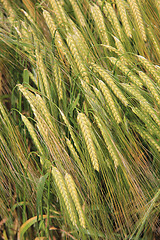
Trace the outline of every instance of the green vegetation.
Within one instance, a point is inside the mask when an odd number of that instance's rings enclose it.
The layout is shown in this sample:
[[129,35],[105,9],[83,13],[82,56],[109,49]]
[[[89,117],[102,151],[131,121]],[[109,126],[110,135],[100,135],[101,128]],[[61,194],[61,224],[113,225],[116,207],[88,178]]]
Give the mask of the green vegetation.
[[160,235],[160,190],[159,186],[160,166],[160,46],[160,1],[156,0],[100,0],[96,1],[86,0],[0,0],[0,157],[0,233],[1,239],[19,240],[40,239],[77,239],[140,240],[156,240]]

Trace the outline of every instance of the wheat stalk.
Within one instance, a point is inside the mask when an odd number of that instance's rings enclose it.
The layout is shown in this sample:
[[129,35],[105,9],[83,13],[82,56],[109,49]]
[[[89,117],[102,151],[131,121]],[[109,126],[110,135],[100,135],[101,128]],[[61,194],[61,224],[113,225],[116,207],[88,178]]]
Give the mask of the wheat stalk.
[[66,184],[67,186],[71,196],[74,203],[79,216],[80,225],[84,228],[86,227],[85,223],[85,219],[83,211],[79,201],[78,193],[77,192],[75,183],[73,179],[70,174],[66,173],[65,178]]
[[79,113],[77,117],[77,121],[80,127],[85,140],[86,144],[91,160],[92,163],[95,170],[99,171],[99,165],[95,149],[94,144],[92,139],[92,135],[90,127],[88,123],[88,120],[84,113]]

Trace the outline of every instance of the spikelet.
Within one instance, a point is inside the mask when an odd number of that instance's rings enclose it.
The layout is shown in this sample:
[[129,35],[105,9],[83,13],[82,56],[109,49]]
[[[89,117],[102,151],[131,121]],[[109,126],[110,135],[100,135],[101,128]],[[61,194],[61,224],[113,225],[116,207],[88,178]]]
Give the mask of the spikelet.
[[111,88],[113,92],[116,96],[117,98],[121,100],[122,103],[126,106],[128,105],[128,101],[121,91],[120,90],[115,83],[113,79],[108,72],[107,72],[101,67],[96,64],[92,63],[91,66],[94,72],[98,73],[105,81],[110,88]]
[[132,73],[130,69],[124,65],[122,61],[113,57],[109,57],[109,61],[110,60],[112,64],[116,65],[116,67],[118,67],[122,73],[126,75],[129,79],[139,87],[142,87],[143,85],[140,79],[133,73]]
[[63,98],[62,82],[62,77],[60,69],[57,63],[58,62],[55,62],[53,67],[54,71],[55,82],[58,94],[59,101],[61,101]]
[[95,22],[97,29],[99,32],[100,38],[103,44],[109,45],[109,42],[107,34],[105,25],[103,16],[99,8],[96,4],[92,4],[94,5],[90,5],[90,10],[92,14],[92,16]]
[[79,197],[77,192],[75,183],[73,179],[70,174],[66,173],[65,178],[66,184],[67,186],[71,196],[74,203],[79,216],[80,225],[84,228],[86,227],[85,224],[85,219],[83,211],[79,201]]
[[128,84],[123,84],[123,86],[126,90],[127,91],[134,96],[137,101],[139,101],[139,102],[143,108],[144,108],[146,112],[148,112],[153,119],[154,119],[158,126],[160,126],[160,121],[157,115],[156,116],[156,111],[152,108],[145,98],[140,94],[139,90],[135,88],[135,87]]
[[69,0],[72,6],[77,19],[80,25],[81,26],[85,27],[86,25],[85,19],[80,9],[76,0]]
[[138,72],[138,73],[145,85],[151,93],[152,95],[155,99],[160,106],[160,95],[159,95],[153,82],[146,74],[141,71]]
[[88,123],[88,121],[89,121],[85,115],[86,114],[80,113],[79,113],[77,117],[77,121],[80,127],[85,140],[86,144],[91,160],[92,163],[95,170],[99,171],[99,165],[95,149],[94,144],[92,139],[92,135],[90,127]]
[[119,37],[122,40],[123,39],[121,31],[121,27],[116,15],[116,14],[113,8],[110,3],[109,4],[106,0],[104,6],[103,3],[103,2],[104,1],[98,0],[98,3],[101,8],[103,6],[103,11],[107,19],[109,19],[110,23],[111,21],[112,26],[116,31],[117,32]]
[[111,135],[109,131],[106,127],[106,125],[105,127],[99,118],[98,120],[98,118],[95,114],[94,116],[95,118],[98,126],[102,134],[103,138],[105,142],[109,153],[111,157],[114,162],[116,168],[118,167],[119,163],[119,159],[116,149],[115,149]]
[[154,78],[154,79],[159,85],[160,87],[160,77],[157,72],[153,65],[145,58],[143,56],[137,55],[138,59],[140,62],[145,68],[146,69],[151,73]]
[[41,55],[36,49],[36,55],[38,68],[40,72],[42,77],[42,81],[45,89],[46,94],[49,100],[50,96],[50,89],[47,78],[46,73],[46,71],[45,66]]
[[67,36],[67,43],[70,49],[72,54],[73,54],[74,59],[77,65],[78,69],[80,72],[83,78],[86,83],[89,83],[89,80],[87,72],[82,60],[78,52],[75,44],[73,40],[73,38],[69,33]]
[[130,8],[133,14],[133,16],[138,27],[140,32],[140,36],[142,36],[142,38],[146,43],[147,38],[146,37],[145,29],[141,14],[138,6],[136,0],[127,0],[130,6]]
[[104,83],[103,81],[99,80],[98,84],[105,98],[107,103],[110,108],[113,115],[115,119],[118,124],[122,122],[120,115],[115,105],[115,103],[108,88],[107,87]]
[[43,153],[42,148],[37,138],[36,134],[32,125],[28,119],[23,115],[21,113],[21,116],[22,120],[27,128],[29,133],[30,133],[30,135],[32,138],[37,148],[41,155]]
[[76,217],[74,211],[70,202],[69,196],[68,195],[68,191],[65,184],[64,179],[62,175],[56,167],[53,167],[52,170],[52,174],[54,178],[56,184],[63,199],[68,213],[70,217],[70,221],[71,219],[72,224],[76,226]]
[[123,0],[116,0],[116,4],[121,18],[126,34],[129,38],[132,38],[132,33],[129,22],[128,21],[127,15]]

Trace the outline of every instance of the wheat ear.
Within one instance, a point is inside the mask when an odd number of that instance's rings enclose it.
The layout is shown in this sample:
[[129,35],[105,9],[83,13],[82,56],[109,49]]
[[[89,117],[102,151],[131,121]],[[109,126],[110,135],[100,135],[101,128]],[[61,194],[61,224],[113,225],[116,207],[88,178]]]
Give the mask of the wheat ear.
[[126,34],[129,38],[132,38],[132,33],[129,22],[128,21],[127,15],[123,0],[116,0],[117,7],[122,21]]
[[122,34],[121,27],[116,15],[116,14],[113,8],[110,3],[109,4],[106,0],[104,4],[105,5],[103,5],[103,1],[99,0],[98,1],[98,3],[100,7],[104,6],[103,7],[103,11],[107,19],[109,19],[110,23],[111,21],[112,26],[116,31],[121,40],[123,39]]
[[148,130],[149,128],[150,133],[152,133],[153,135],[153,133],[159,137],[160,139],[160,133],[159,128],[160,127],[156,128],[154,123],[153,125],[153,120],[149,119],[151,118],[149,114],[145,112],[145,114],[141,108],[140,109],[136,107],[132,107],[132,111],[144,122],[147,128]]
[[116,149],[115,149],[111,135],[108,129],[105,128],[107,127],[105,127],[100,119],[98,119],[98,117],[94,115],[95,118],[98,126],[100,130],[102,135],[107,147],[109,153],[111,157],[114,162],[116,169],[119,164],[119,159]]
[[104,20],[102,13],[99,8],[96,4],[92,4],[94,5],[90,5],[90,10],[92,14],[92,16],[95,22],[97,29],[99,32],[100,38],[103,44],[109,45],[109,42],[107,34],[105,25]]
[[21,113],[21,116],[22,120],[27,128],[29,133],[30,133],[30,135],[32,138],[37,148],[41,155],[43,153],[42,148],[37,138],[36,134],[32,125],[28,119],[23,115]]
[[58,62],[55,62],[53,67],[54,71],[55,83],[57,89],[59,101],[61,101],[63,98],[62,82],[62,76],[61,71],[57,63]]
[[138,6],[136,0],[127,0],[130,6],[130,8],[133,14],[133,16],[138,27],[140,32],[140,36],[141,35],[143,40],[146,42],[147,38],[146,37],[145,29],[141,14]]
[[145,130],[140,129],[138,126],[134,126],[143,139],[145,139],[149,144],[155,148],[156,148],[157,151],[160,152],[160,146],[159,145],[151,135]]
[[156,114],[156,110],[155,112],[153,109],[147,101],[140,93],[138,89],[135,89],[137,88],[128,84],[123,84],[123,86],[126,90],[127,91],[131,94],[137,99],[135,100],[138,100],[141,105],[145,110],[145,111],[149,113],[152,118],[154,119],[158,126],[160,126],[160,121]]
[[76,217],[74,213],[74,211],[70,202],[69,195],[68,197],[68,192],[65,184],[64,179],[62,175],[56,167],[53,167],[52,170],[52,177],[53,175],[57,188],[58,186],[59,191],[62,196],[63,199],[68,213],[70,217],[71,221],[73,225],[77,225],[76,222],[77,224],[76,220]]
[[138,72],[138,73],[145,85],[151,93],[152,95],[159,105],[160,105],[160,95],[159,95],[153,82],[154,81],[150,79],[146,74],[141,71]]
[[85,115],[86,114],[80,113],[79,113],[77,117],[77,121],[80,127],[85,140],[86,144],[91,160],[92,163],[95,170],[99,171],[99,165],[95,149],[94,144],[92,139],[92,135],[90,127],[88,123],[88,121],[89,121]]
[[15,18],[15,14],[12,7],[11,6],[8,0],[1,0],[2,3],[5,9],[9,15],[9,20],[12,24],[13,23]]
[[77,192],[75,183],[73,179],[70,174],[66,173],[65,178],[66,184],[70,193],[71,196],[74,203],[79,216],[80,225],[84,228],[86,227],[85,223],[85,219],[83,211],[79,201],[79,197]]
[[155,68],[154,69],[154,65],[151,64],[147,59],[142,56],[138,55],[138,57],[137,55],[138,59],[143,66],[151,73],[155,80],[159,85],[160,87],[160,77],[157,72]]
[[113,115],[115,119],[118,124],[122,122],[120,115],[115,105],[115,103],[108,88],[107,87],[104,83],[103,81],[99,80],[98,84],[104,96],[109,107],[110,108]]
[[45,89],[46,94],[49,100],[50,98],[50,91],[49,82],[46,75],[46,70],[41,54],[36,50],[37,63],[39,71],[40,71],[42,77],[42,81]]
[[78,52],[75,44],[73,40],[73,38],[69,33],[67,36],[67,42],[72,54],[73,54],[74,59],[77,65],[78,69],[80,72],[84,80],[88,83],[89,83],[89,80],[87,72],[82,60]]
[[97,73],[104,79],[107,84],[111,89],[118,99],[120,99],[122,103],[126,106],[128,105],[128,101],[121,91],[117,86],[114,81],[114,80],[107,71],[106,71],[101,67],[96,64],[92,63],[91,66],[93,71]]
[[53,10],[56,17],[56,19],[59,25],[64,28],[67,28],[67,19],[63,9],[59,2],[55,0],[49,0],[49,1],[51,5]]
[[149,34],[149,38],[150,37],[156,52],[156,53],[160,59],[160,48],[158,39],[156,39],[154,34],[152,32],[150,28],[148,27],[147,29]]
[[85,27],[86,25],[85,19],[80,9],[76,0],[69,0],[72,5],[74,11],[79,23],[81,24],[79,25]]

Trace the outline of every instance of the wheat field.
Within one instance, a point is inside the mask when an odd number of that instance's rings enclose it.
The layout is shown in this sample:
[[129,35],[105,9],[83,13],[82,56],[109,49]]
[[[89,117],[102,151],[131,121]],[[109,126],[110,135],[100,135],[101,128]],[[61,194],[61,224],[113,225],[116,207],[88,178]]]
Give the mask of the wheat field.
[[158,240],[160,236],[160,190],[159,186],[160,166],[160,0],[154,0],[47,0],[0,0],[0,206],[0,239],[8,240],[67,239],[81,240],[85,239],[132,240]]

